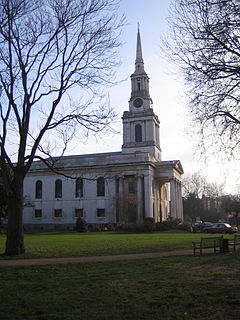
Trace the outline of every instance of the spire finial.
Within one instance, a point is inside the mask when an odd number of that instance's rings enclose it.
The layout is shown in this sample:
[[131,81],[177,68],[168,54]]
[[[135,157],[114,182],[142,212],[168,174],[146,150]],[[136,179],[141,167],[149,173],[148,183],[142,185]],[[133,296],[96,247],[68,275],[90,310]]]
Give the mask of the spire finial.
[[141,67],[143,70],[144,66],[144,65],[142,53],[141,41],[140,32],[140,25],[138,21],[138,26],[137,39],[136,56],[135,65],[137,70],[138,69]]

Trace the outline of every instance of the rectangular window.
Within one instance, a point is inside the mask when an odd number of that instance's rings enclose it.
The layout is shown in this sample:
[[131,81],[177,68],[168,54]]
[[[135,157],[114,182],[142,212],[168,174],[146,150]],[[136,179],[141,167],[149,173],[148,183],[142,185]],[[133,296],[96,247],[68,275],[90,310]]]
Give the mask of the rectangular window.
[[55,209],[54,212],[54,217],[58,218],[61,217],[62,217],[62,209]]
[[36,209],[35,212],[35,218],[41,218],[42,216],[42,210],[40,209]]
[[97,211],[97,218],[101,218],[105,217],[105,209],[103,208],[98,208]]
[[82,219],[83,215],[83,209],[81,208],[75,208],[75,217],[79,218],[80,216]]

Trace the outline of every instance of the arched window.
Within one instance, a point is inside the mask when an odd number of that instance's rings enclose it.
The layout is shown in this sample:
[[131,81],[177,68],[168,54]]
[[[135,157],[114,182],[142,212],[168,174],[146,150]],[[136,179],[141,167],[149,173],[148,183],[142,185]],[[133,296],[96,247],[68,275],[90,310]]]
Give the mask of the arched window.
[[142,126],[139,124],[138,123],[135,127],[135,142],[142,142]]
[[103,177],[99,177],[97,180],[97,196],[105,196],[105,181]]
[[35,191],[35,198],[37,199],[41,199],[42,197],[42,182],[43,181],[39,180],[37,182],[36,180]]
[[62,181],[59,179],[58,178],[55,182],[55,198],[62,198]]
[[137,88],[139,92],[141,89],[141,79],[139,78],[137,78]]
[[81,178],[77,178],[75,184],[75,197],[83,197],[83,179]]

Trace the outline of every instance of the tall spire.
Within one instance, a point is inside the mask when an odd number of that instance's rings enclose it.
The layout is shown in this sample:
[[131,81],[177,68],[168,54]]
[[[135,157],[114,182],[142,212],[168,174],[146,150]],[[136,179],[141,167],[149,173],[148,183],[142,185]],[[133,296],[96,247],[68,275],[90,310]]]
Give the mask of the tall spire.
[[147,153],[159,160],[161,159],[161,154],[159,132],[159,125],[160,123],[157,116],[153,113],[153,106],[149,91],[149,78],[144,69],[144,63],[143,58],[139,26],[138,24],[137,37],[136,57],[135,64],[135,70],[133,74],[131,74],[131,96],[129,102],[129,111],[125,111],[123,115],[123,140],[122,153],[133,153],[140,152]]
[[139,22],[138,24],[137,41],[136,54],[135,67],[135,71],[139,72],[140,71],[144,71],[144,64],[142,52],[141,40],[139,26]]
[[136,111],[136,107],[134,106],[138,103],[134,102],[135,98],[142,98],[137,100],[140,105],[140,101],[141,99],[141,103],[142,109],[146,109],[151,108],[151,105],[152,101],[150,97],[149,90],[149,79],[147,74],[144,69],[144,64],[142,52],[142,49],[140,33],[139,25],[138,23],[137,38],[136,55],[135,66],[135,70],[133,74],[131,76],[131,80],[132,88],[130,101],[130,109],[132,109]]

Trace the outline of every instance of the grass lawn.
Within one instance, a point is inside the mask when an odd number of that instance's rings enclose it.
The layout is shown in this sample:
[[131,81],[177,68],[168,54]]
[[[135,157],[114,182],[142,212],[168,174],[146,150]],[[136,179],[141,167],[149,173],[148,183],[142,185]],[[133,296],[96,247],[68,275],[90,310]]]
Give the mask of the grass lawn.
[[[79,233],[71,231],[36,231],[31,233],[29,232],[25,234],[25,239],[26,253],[17,258],[33,258],[68,257],[102,255],[153,252],[157,252],[182,249],[192,249],[192,243],[190,242],[199,240],[202,235],[198,234],[183,232],[171,231],[152,233],[138,233],[140,234],[106,232],[94,233]],[[6,239],[5,235],[0,235],[0,253],[3,253]],[[0,259],[5,259],[6,257],[0,255]]]
[[[214,319],[223,320],[238,319],[240,312],[240,257],[228,254],[198,257],[188,256],[138,260],[56,265],[24,267],[0,267],[0,320],[108,320],[189,319]],[[20,258],[83,256],[113,254],[162,251],[191,248],[191,241],[199,239],[203,235],[180,232],[164,232],[144,234],[96,233],[86,233],[47,231],[26,233],[25,238],[27,253]],[[4,250],[5,236],[0,234],[0,252]]]
[[198,257],[188,256],[115,262],[41,266],[0,268],[0,277],[1,281],[0,292],[0,319],[10,320],[111,320],[186,319],[205,319],[209,320],[213,319],[222,320],[239,319],[240,309],[240,258],[232,255],[217,255]]

